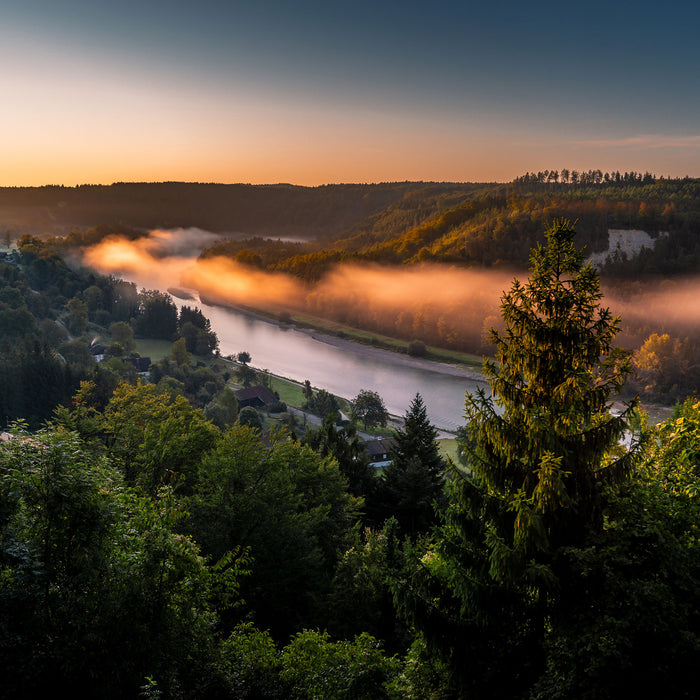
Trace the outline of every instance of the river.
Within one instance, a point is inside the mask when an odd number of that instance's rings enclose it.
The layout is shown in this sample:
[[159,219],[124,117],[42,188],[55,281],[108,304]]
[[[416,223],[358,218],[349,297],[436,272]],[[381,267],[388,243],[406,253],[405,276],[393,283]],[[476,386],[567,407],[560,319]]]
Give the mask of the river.
[[226,357],[244,350],[250,353],[253,367],[302,382],[308,379],[314,387],[323,388],[335,395],[350,399],[364,389],[371,389],[381,395],[389,413],[402,416],[417,393],[421,394],[431,422],[439,429],[453,432],[463,424],[465,393],[485,384],[475,380],[474,374],[455,366],[425,361],[412,361],[408,365],[405,357],[389,352],[345,342],[338,345],[324,341],[322,336],[271,322],[238,310],[175,299],[178,304],[197,305],[209,319],[219,339],[220,353]]

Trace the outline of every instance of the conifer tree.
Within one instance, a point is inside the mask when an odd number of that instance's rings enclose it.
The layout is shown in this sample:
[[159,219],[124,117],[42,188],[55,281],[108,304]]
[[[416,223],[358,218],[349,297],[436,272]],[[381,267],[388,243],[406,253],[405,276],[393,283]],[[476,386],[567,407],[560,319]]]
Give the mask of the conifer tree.
[[428,418],[426,408],[421,395],[417,393],[405,415],[403,428],[398,428],[393,440],[392,463],[386,467],[382,478],[385,507],[389,509],[387,516],[392,515],[396,517],[403,532],[413,534],[426,531],[435,521],[435,505],[444,505],[443,491],[445,464],[439,453],[437,442],[437,431]]
[[583,266],[583,253],[573,245],[574,230],[568,221],[555,222],[546,233],[546,246],[537,246],[531,258],[531,277],[524,286],[517,279],[501,303],[505,332],[492,331],[492,340],[497,348],[497,362],[485,361],[484,370],[496,400],[486,397],[482,391],[467,397],[466,410],[468,443],[464,445],[475,481],[487,490],[489,498],[504,505],[510,516],[495,521],[492,566],[504,576],[509,564],[552,551],[556,546],[580,544],[587,533],[601,525],[601,483],[619,481],[631,466],[633,453],[610,458],[625,430],[631,407],[618,416],[611,413],[611,399],[622,387],[630,371],[630,353],[612,346],[620,321],[599,305],[602,297],[598,276],[590,265]]
[[466,398],[465,450],[469,473],[452,469],[448,507],[436,546],[421,556],[398,592],[404,612],[448,663],[460,692],[469,697],[516,697],[524,695],[543,671],[546,630],[557,603],[557,591],[566,584],[568,548],[580,546],[602,527],[602,485],[623,480],[635,457],[634,451],[625,452],[619,445],[632,406],[617,416],[611,412],[611,399],[621,388],[630,370],[629,354],[612,346],[619,322],[602,306],[599,279],[572,242],[575,233],[568,221],[555,222],[546,233],[546,244],[536,247],[531,257],[531,277],[524,285],[516,280],[501,301],[505,331],[491,333],[497,349],[496,361],[485,361],[484,372],[492,388],[493,398],[481,391]]

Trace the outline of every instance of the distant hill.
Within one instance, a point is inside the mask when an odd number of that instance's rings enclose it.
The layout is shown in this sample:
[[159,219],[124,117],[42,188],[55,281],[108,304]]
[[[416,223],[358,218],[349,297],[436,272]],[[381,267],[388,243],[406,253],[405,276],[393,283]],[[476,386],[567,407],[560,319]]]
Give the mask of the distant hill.
[[[269,271],[284,271],[306,280],[319,279],[329,267],[341,261],[374,262],[391,266],[437,261],[465,267],[526,268],[531,248],[542,240],[543,232],[554,217],[575,220],[579,243],[592,254],[607,250],[609,229],[646,231],[658,243],[630,260],[618,255],[603,272],[614,275],[697,273],[700,268],[700,179],[657,179],[650,174],[589,172],[578,174],[574,183],[566,170],[566,181],[555,170],[516,178],[512,183],[431,183],[415,182],[318,186],[176,183],[124,183],[72,187],[0,188],[0,231],[61,234],[92,228],[89,243],[118,227],[132,231],[156,228],[196,227],[214,232],[246,234],[216,244],[203,255],[224,255]],[[303,238],[305,244],[281,243],[275,238]]]
[[[253,235],[295,235],[307,238],[335,236],[378,214],[410,194],[426,187],[424,183],[357,184],[304,187],[289,185],[206,184],[173,182],[169,183],[118,183],[110,185],[97,185],[0,188],[0,227],[18,232],[64,234],[74,228],[117,225],[134,228],[154,228],[197,227],[215,232],[241,232]],[[464,196],[471,186],[457,186]],[[434,185],[437,190],[456,187],[447,185]]]
[[543,232],[554,218],[565,218],[576,222],[577,244],[585,247],[590,255],[608,250],[610,230],[643,230],[657,243],[633,256],[618,255],[605,267],[604,274],[615,276],[697,273],[700,268],[700,180],[683,179],[622,182],[546,183],[517,180],[507,185],[427,186],[406,191],[401,198],[341,231],[334,240],[315,241],[303,246],[272,245],[264,240],[228,241],[216,244],[204,255],[225,255],[269,270],[284,271],[306,280],[317,280],[333,265],[341,261],[370,262],[393,265],[439,262],[468,267],[489,267],[526,268],[532,248],[543,239]]

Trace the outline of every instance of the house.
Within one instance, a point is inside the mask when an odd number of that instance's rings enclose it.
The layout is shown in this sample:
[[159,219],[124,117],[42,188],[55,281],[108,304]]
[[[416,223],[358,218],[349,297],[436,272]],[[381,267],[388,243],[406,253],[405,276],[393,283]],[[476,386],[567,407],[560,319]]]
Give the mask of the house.
[[254,408],[263,408],[278,401],[277,397],[269,390],[263,386],[259,385],[253,387],[241,389],[235,392],[235,396],[238,403],[239,410],[250,405]]
[[378,438],[365,441],[364,445],[369,457],[371,465],[377,468],[381,468],[390,465],[392,461],[391,452],[394,443],[392,439]]
[[147,356],[143,357],[132,358],[134,357],[124,358],[125,362],[131,363],[139,374],[146,374],[149,372],[149,368],[151,364],[151,358]]
[[104,358],[106,351],[106,346],[97,342],[93,342],[90,346],[90,352],[96,362],[101,362]]

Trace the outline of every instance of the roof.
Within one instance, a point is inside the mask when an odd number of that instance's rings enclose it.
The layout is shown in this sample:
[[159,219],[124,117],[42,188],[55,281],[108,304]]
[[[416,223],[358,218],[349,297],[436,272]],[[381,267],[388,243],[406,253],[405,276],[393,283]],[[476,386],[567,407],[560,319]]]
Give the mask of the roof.
[[129,358],[124,358],[127,362],[131,363],[138,372],[147,372],[151,364],[151,358],[146,356],[147,357]]
[[259,385],[252,387],[246,388],[235,391],[235,396],[238,402],[245,401],[258,398],[265,405],[273,403],[277,401],[277,398],[264,386]]
[[388,454],[394,445],[394,441],[390,438],[386,439],[382,438],[367,440],[364,444],[366,450],[370,456],[370,457]]

